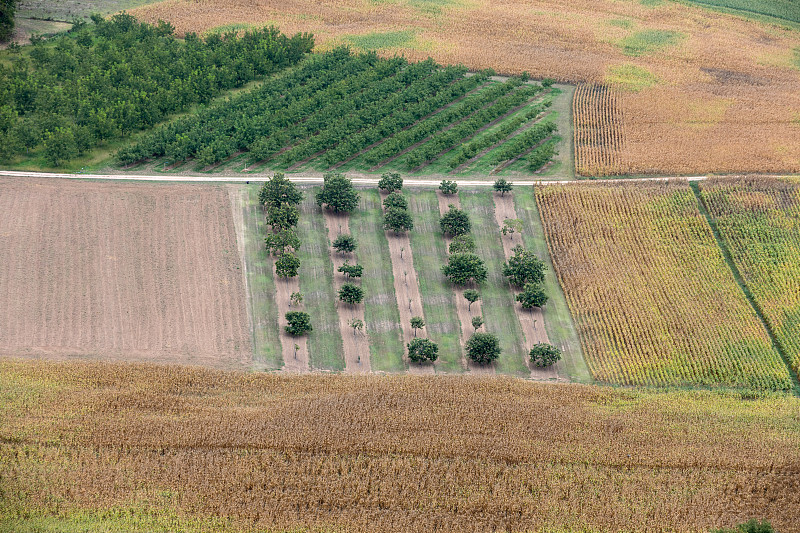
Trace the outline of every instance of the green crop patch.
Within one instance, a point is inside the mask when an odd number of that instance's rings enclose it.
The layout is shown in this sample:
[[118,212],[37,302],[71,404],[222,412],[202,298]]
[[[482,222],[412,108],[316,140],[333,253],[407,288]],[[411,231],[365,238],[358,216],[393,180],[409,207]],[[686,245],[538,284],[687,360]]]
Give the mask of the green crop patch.
[[683,34],[674,31],[654,30],[643,30],[635,33],[623,39],[620,44],[624,54],[634,57],[652,53],[660,50],[666,47],[675,45],[683,38]]
[[643,90],[656,85],[659,81],[658,77],[645,68],[630,64],[624,64],[609,67],[605,79],[605,83],[616,86],[625,91],[636,92]]
[[365,51],[370,51],[385,50],[407,46],[415,39],[415,31],[411,30],[404,30],[393,32],[376,32],[360,35],[348,36],[344,39],[355,47]]

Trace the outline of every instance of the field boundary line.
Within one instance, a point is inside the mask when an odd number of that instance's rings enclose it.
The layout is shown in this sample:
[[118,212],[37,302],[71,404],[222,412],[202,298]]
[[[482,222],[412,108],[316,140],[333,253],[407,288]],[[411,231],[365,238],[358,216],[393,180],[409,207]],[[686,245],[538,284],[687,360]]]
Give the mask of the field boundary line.
[[717,244],[723,255],[725,262],[731,271],[736,283],[739,287],[765,329],[775,349],[786,366],[794,384],[795,394],[800,395],[800,378],[795,372],[785,349],[765,316],[761,307],[749,288],[734,260],[730,250],[725,242],[713,216],[704,201],[698,184],[691,182],[690,187],[697,200],[699,209],[708,223]]

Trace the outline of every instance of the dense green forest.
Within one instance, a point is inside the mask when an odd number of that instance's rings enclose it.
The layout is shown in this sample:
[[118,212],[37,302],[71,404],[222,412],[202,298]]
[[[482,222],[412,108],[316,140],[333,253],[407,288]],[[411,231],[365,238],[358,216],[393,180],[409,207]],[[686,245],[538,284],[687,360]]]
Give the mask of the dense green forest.
[[203,38],[191,33],[182,40],[177,39],[170,24],[162,22],[154,26],[139,22],[125,13],[106,19],[96,15],[90,23],[77,23],[70,32],[48,40],[34,39],[33,44],[10,56],[10,64],[0,66],[0,138],[0,160],[9,161],[21,154],[40,151],[46,163],[55,166],[65,163],[104,141],[126,136],[137,130],[146,129],[196,104],[206,104],[222,92],[298,63],[313,48],[313,37],[305,33],[287,37],[274,28],[255,29],[244,33],[211,34]]
[[17,0],[0,0],[0,42],[7,41],[12,36],[14,28],[14,20]]

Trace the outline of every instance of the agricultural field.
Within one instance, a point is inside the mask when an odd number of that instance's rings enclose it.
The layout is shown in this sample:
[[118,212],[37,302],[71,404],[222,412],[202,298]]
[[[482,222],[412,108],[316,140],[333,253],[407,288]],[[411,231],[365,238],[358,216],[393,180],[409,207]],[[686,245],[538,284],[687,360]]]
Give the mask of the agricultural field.
[[224,188],[202,186],[64,182],[3,178],[0,182],[0,296],[0,355],[60,359],[74,357],[183,363],[242,369],[251,367],[252,345],[235,229],[228,195]]
[[294,172],[345,171],[372,172],[398,171],[410,175],[469,175],[499,172],[512,164],[518,164],[516,174],[528,175],[546,168],[563,143],[557,133],[557,119],[565,110],[551,111],[552,102],[562,94],[561,89],[515,78],[497,82],[486,73],[469,74],[463,66],[442,67],[431,61],[411,63],[402,58],[380,59],[372,53],[354,54],[343,47],[311,57],[300,66],[266,81],[259,88],[241,93],[153,130],[119,151],[116,159],[127,169],[145,162],[148,170],[172,172],[195,171],[261,173],[277,170]]
[[629,184],[536,187],[536,193],[553,262],[580,334],[587,362],[596,380],[629,385],[686,386],[727,386],[769,391],[793,389],[793,377],[771,341],[770,336],[730,270],[692,190],[685,181]]
[[[797,59],[800,37],[797,31],[673,1],[575,1],[545,0],[533,6],[528,1],[514,0],[500,4],[487,0],[427,2],[412,0],[373,2],[354,0],[312,2],[267,0],[255,6],[244,0],[210,0],[199,2],[170,0],[133,10],[136,16],[153,23],[162,18],[174,24],[178,32],[205,31],[234,23],[246,27],[268,22],[277,24],[283,32],[313,31],[320,51],[344,44],[374,50],[387,57],[400,54],[413,61],[430,57],[442,64],[462,64],[475,71],[491,67],[502,74],[519,74],[526,71],[537,79],[554,78],[562,82],[608,85],[619,91],[619,103],[625,122],[620,167],[622,173],[675,175],[714,172],[800,172],[800,66]],[[739,3],[796,9],[793,2],[763,1]]]
[[797,533],[800,520],[800,400],[790,395],[743,401],[739,395],[700,391],[652,392],[580,385],[547,385],[503,378],[389,376],[289,376],[259,373],[243,374],[188,367],[80,362],[59,363],[0,361],[0,474],[4,496],[0,501],[0,531],[409,531],[644,531],[703,531],[732,526],[752,516],[769,520],[778,532]]
[[737,270],[795,372],[800,374],[800,270],[800,185],[795,181],[744,178],[732,180],[717,179],[704,182],[700,188],[703,202],[713,220],[713,226],[719,233]]
[[623,159],[625,138],[624,129],[625,122],[622,113],[619,97],[614,89],[608,86],[579,85],[575,90],[573,104],[575,166],[577,174],[585,176],[604,176],[624,173]]

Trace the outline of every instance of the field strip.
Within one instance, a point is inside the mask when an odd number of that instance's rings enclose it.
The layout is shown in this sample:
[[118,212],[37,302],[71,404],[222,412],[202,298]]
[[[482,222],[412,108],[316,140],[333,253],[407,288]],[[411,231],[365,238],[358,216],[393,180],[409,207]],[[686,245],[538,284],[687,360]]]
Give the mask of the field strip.
[[[275,282],[276,288],[276,302],[278,309],[279,332],[285,371],[294,372],[308,372],[310,368],[307,336],[301,336],[295,337],[287,333],[284,328],[287,324],[285,314],[290,311],[302,309],[302,304],[294,308],[290,307],[290,298],[292,293],[300,291],[298,277],[284,278],[277,277]],[[275,262],[274,258],[272,262],[273,270]]]
[[[267,180],[268,175],[238,176],[159,175],[121,174],[78,174],[0,170],[0,176],[10,177],[55,178],[83,180],[138,181],[201,183],[247,183]],[[597,180],[537,180],[509,181],[513,185],[519,186],[532,185],[544,185],[573,184],[577,182],[583,182],[595,184],[630,182],[651,182],[681,180],[692,182],[706,180],[709,176],[681,176],[633,178],[621,178]],[[294,183],[315,185],[323,183],[323,172],[315,173],[287,174],[287,178]],[[380,177],[371,178],[359,177],[364,174],[347,172],[354,185],[377,186]],[[411,187],[438,187],[441,180],[404,179],[404,185]],[[466,180],[455,178],[460,187],[488,187],[492,185],[492,181]],[[760,174],[755,176],[770,178],[778,178],[788,176],[783,174]],[[741,174],[714,176],[719,178],[732,177],[741,177]]]
[[245,248],[245,218],[244,214],[247,203],[245,198],[248,191],[244,188],[232,186],[228,186],[227,189],[231,204],[233,219],[236,235],[237,247],[239,254],[241,266],[243,283],[246,294],[248,295],[246,308],[248,323],[251,331],[253,347],[255,354],[256,345],[254,321],[252,306],[253,304],[252,291],[249,282],[248,269]]
[[[413,256],[410,239],[407,233],[396,233],[385,229],[386,237],[388,241],[393,272],[395,293],[403,335],[404,348],[414,337],[410,323],[412,317],[417,316],[424,318],[424,314],[416,271],[414,267]],[[413,363],[409,361],[408,372],[414,374],[435,374],[435,365]],[[426,327],[416,334],[427,338]],[[381,192],[381,202],[389,195]]]
[[[367,331],[357,332],[350,326],[349,322],[356,319],[365,324],[364,304],[351,305],[337,300],[339,323],[342,338],[346,373],[371,372],[368,335]],[[324,219],[328,234],[328,239],[332,243],[339,234],[350,234],[349,217],[346,213],[334,213],[327,210],[323,210]],[[337,270],[345,263],[345,257],[330,249],[331,260],[333,264],[333,276],[336,293],[349,279]]]
[[[538,343],[550,343],[545,327],[543,314],[541,308],[532,308],[528,312],[520,306],[515,304],[514,308],[520,323],[528,346]],[[509,192],[509,196],[501,195],[494,193],[495,217],[499,231],[506,219],[518,219],[514,204],[513,197]],[[530,378],[536,380],[555,380],[560,379],[556,364],[546,368],[540,368],[530,364],[526,359],[524,363],[530,367]],[[513,238],[513,234],[503,235],[501,232],[500,237],[506,258],[509,259],[513,254],[513,249],[516,245],[521,244],[521,235],[516,242]]]
[[[469,330],[473,316],[482,316],[481,299],[471,304],[476,306],[476,311],[474,315],[471,313],[469,303],[464,297],[464,292],[465,288],[453,285],[453,290],[456,300],[456,308],[461,329],[461,345],[463,350],[472,332]],[[437,196],[440,215],[444,215],[448,211],[451,204],[460,209],[460,198],[456,195],[445,195],[437,190]],[[478,374],[494,374],[495,370],[493,365],[481,365],[470,361],[464,354],[462,363],[471,373]],[[448,251],[452,239],[445,236],[446,246]]]

